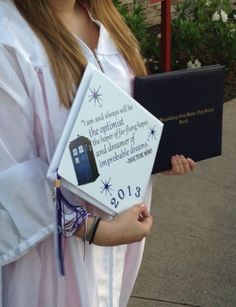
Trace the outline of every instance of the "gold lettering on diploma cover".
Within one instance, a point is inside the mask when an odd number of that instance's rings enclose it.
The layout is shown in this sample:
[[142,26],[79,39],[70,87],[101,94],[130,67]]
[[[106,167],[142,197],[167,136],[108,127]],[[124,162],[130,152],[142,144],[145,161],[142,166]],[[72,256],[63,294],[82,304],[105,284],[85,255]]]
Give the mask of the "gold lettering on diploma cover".
[[183,119],[181,120],[180,118],[179,123],[180,124],[182,125],[183,124],[188,124],[188,119]]
[[178,121],[180,125],[184,124],[188,124],[191,118],[193,118],[205,115],[211,113],[215,111],[215,108],[205,108],[203,109],[197,109],[196,111],[192,111],[184,113],[181,113],[177,115],[170,115],[166,117],[159,118],[163,123],[168,122],[174,121]]

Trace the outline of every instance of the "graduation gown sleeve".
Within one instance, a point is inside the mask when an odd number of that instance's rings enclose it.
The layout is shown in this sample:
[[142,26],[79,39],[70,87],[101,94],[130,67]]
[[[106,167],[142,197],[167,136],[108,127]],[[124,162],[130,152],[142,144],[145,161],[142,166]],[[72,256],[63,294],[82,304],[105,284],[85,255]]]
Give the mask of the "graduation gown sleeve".
[[36,74],[29,62],[13,49],[0,44],[0,153],[0,265],[8,263],[20,257],[34,246],[38,242],[44,238],[53,231],[53,212],[52,189],[45,176],[48,166],[45,154],[41,148],[41,144],[44,140],[37,139],[41,128],[37,120],[37,115],[33,105],[31,93],[36,83]]

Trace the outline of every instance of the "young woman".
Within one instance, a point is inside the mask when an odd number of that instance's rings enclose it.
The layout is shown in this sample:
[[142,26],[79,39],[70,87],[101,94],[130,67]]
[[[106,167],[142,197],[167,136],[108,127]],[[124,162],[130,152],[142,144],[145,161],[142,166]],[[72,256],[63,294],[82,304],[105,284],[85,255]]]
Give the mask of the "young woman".
[[[52,186],[47,181],[45,175],[66,121],[75,92],[79,85],[85,66],[89,62],[95,65],[111,78],[128,93],[132,94],[132,78],[136,75],[145,75],[146,71],[136,41],[114,7],[111,0],[90,0],[85,1],[67,0],[0,0],[0,182],[0,258],[1,262],[0,285],[2,289],[2,306],[7,307],[77,307],[126,306],[138,272],[143,251],[144,239],[149,233],[152,223],[152,218],[149,212],[151,197],[151,182],[148,186],[144,204],[138,204],[111,220],[106,214],[81,201],[82,206],[91,214],[87,222],[87,233],[94,227],[94,216],[99,216],[101,220],[94,235],[93,244],[84,243],[82,239],[84,232],[83,224],[67,241],[64,248],[66,273],[65,277],[59,277],[57,273],[53,241],[54,219],[55,208],[52,198]],[[172,160],[172,169],[168,174],[184,174],[194,169],[194,162],[181,156],[174,156]]]

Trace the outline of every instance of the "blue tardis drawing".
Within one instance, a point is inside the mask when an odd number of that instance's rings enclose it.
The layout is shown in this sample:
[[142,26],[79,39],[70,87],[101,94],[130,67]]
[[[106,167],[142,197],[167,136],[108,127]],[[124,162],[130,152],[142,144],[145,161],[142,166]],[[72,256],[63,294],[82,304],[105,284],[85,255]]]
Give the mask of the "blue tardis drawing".
[[72,160],[77,179],[78,185],[81,185],[89,183],[95,181],[99,175],[91,143],[91,141],[87,138],[83,136],[78,136],[77,138],[70,142],[70,143],[69,147]]

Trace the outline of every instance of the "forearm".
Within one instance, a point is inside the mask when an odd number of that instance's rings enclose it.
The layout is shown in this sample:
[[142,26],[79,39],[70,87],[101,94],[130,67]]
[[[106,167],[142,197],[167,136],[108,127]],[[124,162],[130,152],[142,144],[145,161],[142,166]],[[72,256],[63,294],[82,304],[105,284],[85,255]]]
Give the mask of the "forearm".
[[[112,246],[126,244],[140,241],[149,234],[152,224],[152,218],[147,209],[144,205],[135,205],[135,206],[120,214],[111,220],[109,221],[104,220],[100,220],[98,226],[95,230],[93,238],[90,243],[93,243],[100,246]],[[82,239],[88,235],[91,231],[94,226],[94,219],[88,216],[86,228],[85,230],[85,225],[82,225],[75,234],[77,236]]]

